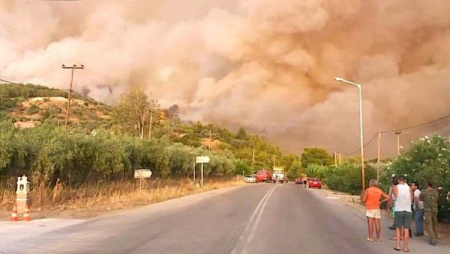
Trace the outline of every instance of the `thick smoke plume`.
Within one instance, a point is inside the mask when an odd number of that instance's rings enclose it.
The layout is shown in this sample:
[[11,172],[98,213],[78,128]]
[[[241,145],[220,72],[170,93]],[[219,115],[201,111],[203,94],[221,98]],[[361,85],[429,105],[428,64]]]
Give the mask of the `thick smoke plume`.
[[[350,151],[359,146],[358,93],[356,87],[333,81],[335,76],[340,76],[363,84],[365,135],[369,138],[380,129],[397,128],[436,118],[449,113],[450,65],[450,1],[436,0],[328,0],[240,0],[199,0],[181,1],[177,0],[67,1],[24,1],[0,0],[0,78],[21,82],[38,83],[59,88],[67,88],[70,73],[60,68],[61,64],[84,64],[87,68],[75,74],[75,89],[104,102],[114,103],[123,91],[136,87],[143,88],[164,106],[178,105],[180,118],[225,124],[232,127],[244,126],[257,132],[263,131],[286,150],[298,153],[304,146],[322,146],[331,150]],[[409,132],[410,138],[433,131],[441,131],[447,124],[436,126]],[[385,156],[395,151],[395,147],[388,145]],[[395,138],[389,137],[386,141],[390,144]]]

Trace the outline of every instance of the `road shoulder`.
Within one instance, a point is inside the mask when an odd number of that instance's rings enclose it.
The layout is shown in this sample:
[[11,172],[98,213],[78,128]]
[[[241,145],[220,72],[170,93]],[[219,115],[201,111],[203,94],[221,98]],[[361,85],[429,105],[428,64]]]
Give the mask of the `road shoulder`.
[[[350,208],[357,213],[358,217],[365,218],[365,208],[361,202],[361,200],[359,196],[349,194],[331,190],[326,188],[322,188],[324,189],[318,190],[317,194],[323,197],[324,199],[333,200]],[[450,249],[450,243],[449,226],[440,224],[439,227],[439,237],[440,245],[437,247],[433,247],[428,245],[428,236],[420,237],[413,237],[411,243],[417,249],[423,250],[425,254],[425,252],[433,250],[433,253],[441,253],[440,250],[446,251],[442,253],[448,253],[448,249]],[[386,210],[382,210],[382,234],[388,234],[393,237],[394,231],[389,230],[388,228],[392,223],[393,221],[389,214]],[[391,246],[392,245],[396,244],[392,241],[390,241]],[[445,234],[442,232],[446,232]]]

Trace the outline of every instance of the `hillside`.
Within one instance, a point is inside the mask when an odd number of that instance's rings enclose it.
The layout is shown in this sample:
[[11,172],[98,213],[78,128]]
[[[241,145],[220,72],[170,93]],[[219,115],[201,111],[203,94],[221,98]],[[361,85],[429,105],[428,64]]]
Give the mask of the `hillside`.
[[[35,85],[28,84],[24,85],[12,84],[2,84],[0,87],[0,112],[14,119],[15,122],[33,122],[37,124],[44,122],[49,122],[64,124],[67,105],[67,92],[61,90]],[[69,119],[69,124],[86,124],[94,122],[103,125],[111,122],[112,107],[98,102],[92,99],[80,95],[76,93],[72,93],[71,108]]]
[[[203,148],[222,156],[235,158],[241,162],[237,164],[237,171],[249,173],[263,167],[270,168],[275,164],[289,166],[292,161],[299,158],[293,155],[284,157],[279,148],[270,144],[256,135],[248,134],[242,127],[237,134],[213,124],[206,124],[182,121],[176,116],[170,116],[167,110],[161,108],[155,116],[152,131],[152,137],[159,139],[166,137],[172,143],[178,143],[195,148]],[[44,123],[56,126],[62,126],[64,122],[67,104],[67,92],[43,86],[34,85],[2,84],[0,88],[0,114],[12,119],[17,127],[33,127]],[[98,129],[106,129],[116,133],[123,133],[128,131],[120,128],[120,120],[115,118],[115,107],[101,103],[73,92],[69,122],[69,127],[80,128],[88,133]]]

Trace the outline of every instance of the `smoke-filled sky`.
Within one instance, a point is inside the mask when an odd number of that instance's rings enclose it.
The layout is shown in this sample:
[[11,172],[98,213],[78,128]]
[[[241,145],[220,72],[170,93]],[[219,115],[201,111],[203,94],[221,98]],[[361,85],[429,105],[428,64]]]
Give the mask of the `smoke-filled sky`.
[[[400,128],[436,118],[450,113],[450,1],[436,0],[279,0],[88,0],[74,1],[0,0],[0,78],[20,82],[29,82],[59,88],[67,88],[70,76],[68,71],[61,69],[61,64],[84,64],[87,68],[75,73],[75,89],[103,102],[114,103],[121,93],[135,87],[140,87],[157,98],[164,107],[178,104],[181,118],[221,124],[231,127],[244,126],[256,132],[265,130],[267,137],[281,146],[286,151],[299,153],[303,147],[320,146],[333,151],[351,152],[359,147],[359,101],[356,87],[333,81],[338,76],[363,84],[364,120],[366,142],[380,129]],[[448,121],[405,133],[404,143],[435,131],[448,135]],[[390,155],[395,151],[395,136],[387,133],[383,141],[383,154]],[[368,148],[369,157],[375,155],[376,145]]]

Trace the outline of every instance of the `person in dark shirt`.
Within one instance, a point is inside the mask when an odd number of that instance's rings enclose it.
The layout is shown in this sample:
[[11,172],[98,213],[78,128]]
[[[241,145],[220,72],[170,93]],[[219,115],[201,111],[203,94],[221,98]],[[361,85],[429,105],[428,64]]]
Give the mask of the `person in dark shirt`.
[[438,210],[438,201],[439,195],[437,190],[433,189],[433,185],[430,181],[428,183],[427,189],[423,190],[420,195],[420,200],[423,201],[424,208],[425,224],[426,229],[430,238],[429,243],[434,246],[437,244],[437,234],[436,227],[438,222],[437,218]]

